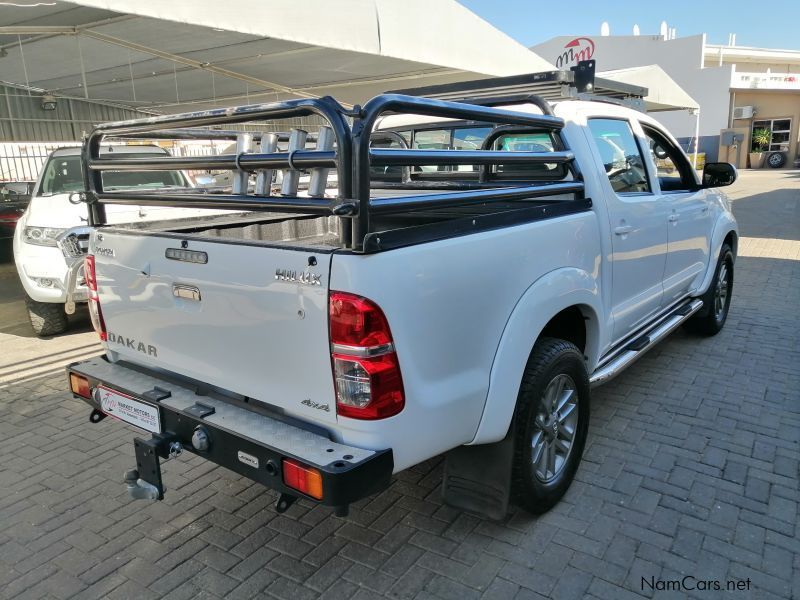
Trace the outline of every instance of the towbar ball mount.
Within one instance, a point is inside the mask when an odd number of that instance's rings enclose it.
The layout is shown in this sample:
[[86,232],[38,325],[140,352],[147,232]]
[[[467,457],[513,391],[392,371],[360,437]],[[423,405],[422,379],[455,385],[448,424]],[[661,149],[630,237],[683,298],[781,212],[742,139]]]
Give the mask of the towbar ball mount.
[[[176,457],[180,454],[178,438],[169,432],[162,434],[154,434],[148,441],[138,437],[134,439],[134,446],[137,466],[136,471],[138,483],[134,484],[133,490],[131,481],[133,471],[129,471],[126,475],[126,482],[133,498],[163,500],[165,489],[163,483],[160,462],[160,458],[167,459]],[[133,493],[138,489],[142,487],[148,490],[154,490],[153,495]]]

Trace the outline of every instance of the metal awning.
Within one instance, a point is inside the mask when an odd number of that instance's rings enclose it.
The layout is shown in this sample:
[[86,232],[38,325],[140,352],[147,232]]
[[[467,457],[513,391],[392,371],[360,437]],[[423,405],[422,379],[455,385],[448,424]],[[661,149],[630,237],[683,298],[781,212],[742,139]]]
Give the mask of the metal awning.
[[648,65],[644,66],[599,72],[599,77],[611,81],[624,84],[633,84],[645,87],[647,91],[644,101],[648,111],[652,112],[678,110],[688,110],[693,111],[699,109],[699,104],[676,82],[658,65]]
[[0,81],[29,90],[129,107],[157,113],[170,113],[228,105],[330,95],[346,103],[360,103],[389,88],[473,79],[478,75],[500,76],[553,69],[551,65],[453,0],[351,0],[332,2],[328,0],[230,0],[222,4],[215,0],[78,0],[57,2],[6,5],[0,13]]

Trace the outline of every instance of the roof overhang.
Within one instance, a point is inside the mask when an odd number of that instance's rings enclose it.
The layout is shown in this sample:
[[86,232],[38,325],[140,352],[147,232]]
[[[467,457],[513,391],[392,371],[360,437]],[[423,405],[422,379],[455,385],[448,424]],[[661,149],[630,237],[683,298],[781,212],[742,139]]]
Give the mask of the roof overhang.
[[721,57],[728,62],[747,63],[800,65],[800,50],[776,49],[752,47],[705,44],[704,49],[704,56],[709,61],[714,61]]
[[78,0],[5,7],[0,15],[0,79],[28,89],[157,112],[173,112],[300,97],[332,95],[344,103],[360,103],[389,88],[458,81],[482,75],[499,76],[550,69],[554,67],[453,0],[352,0],[333,2],[326,0],[230,0],[221,6],[217,0]]

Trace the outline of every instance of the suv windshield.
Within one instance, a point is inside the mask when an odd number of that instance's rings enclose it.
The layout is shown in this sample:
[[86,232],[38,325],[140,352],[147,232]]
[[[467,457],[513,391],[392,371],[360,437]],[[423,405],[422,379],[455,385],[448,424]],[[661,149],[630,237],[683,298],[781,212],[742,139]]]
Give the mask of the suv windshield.
[[[80,155],[71,156],[53,156],[47,163],[42,179],[39,195],[47,195],[60,194],[84,190],[82,169]],[[153,188],[174,187],[184,187],[188,185],[183,175],[178,171],[143,171],[135,172],[112,171],[103,173],[103,187],[106,192],[117,189],[147,187]],[[125,153],[125,158],[152,157],[154,153]]]

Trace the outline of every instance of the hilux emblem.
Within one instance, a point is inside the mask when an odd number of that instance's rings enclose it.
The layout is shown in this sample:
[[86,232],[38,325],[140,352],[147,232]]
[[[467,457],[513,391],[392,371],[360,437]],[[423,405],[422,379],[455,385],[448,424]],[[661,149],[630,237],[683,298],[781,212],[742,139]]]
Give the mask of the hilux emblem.
[[321,274],[313,273],[309,271],[304,271],[298,272],[294,270],[282,269],[276,269],[275,274],[275,279],[279,281],[294,282],[309,285],[314,285],[321,286]]

